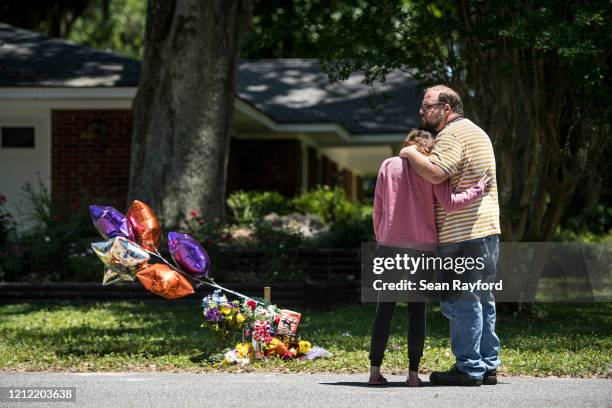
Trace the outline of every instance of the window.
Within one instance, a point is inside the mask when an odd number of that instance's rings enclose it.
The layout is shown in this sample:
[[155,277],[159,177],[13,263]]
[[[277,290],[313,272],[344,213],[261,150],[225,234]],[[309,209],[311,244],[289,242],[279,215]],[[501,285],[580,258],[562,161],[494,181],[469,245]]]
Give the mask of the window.
[[3,126],[1,129],[1,148],[35,148],[35,128],[31,126]]

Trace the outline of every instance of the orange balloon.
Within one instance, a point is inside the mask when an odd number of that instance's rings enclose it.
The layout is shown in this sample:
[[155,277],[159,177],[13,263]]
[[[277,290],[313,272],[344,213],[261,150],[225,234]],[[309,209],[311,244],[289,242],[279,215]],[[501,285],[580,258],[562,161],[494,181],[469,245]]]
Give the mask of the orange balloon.
[[141,269],[136,275],[139,280],[146,289],[167,299],[177,299],[194,293],[194,289],[187,279],[179,273],[168,266],[164,264],[150,264]]
[[161,230],[160,225],[152,209],[146,204],[138,200],[134,200],[127,213],[127,217],[134,230],[134,234],[138,244],[139,244],[144,248],[152,252],[156,252],[161,239]]

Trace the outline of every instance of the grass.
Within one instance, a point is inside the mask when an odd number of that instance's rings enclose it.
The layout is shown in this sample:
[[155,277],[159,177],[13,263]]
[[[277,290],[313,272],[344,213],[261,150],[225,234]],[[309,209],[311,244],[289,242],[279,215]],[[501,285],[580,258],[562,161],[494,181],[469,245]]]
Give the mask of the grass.
[[[206,371],[218,369],[217,359],[223,348],[231,346],[232,342],[221,342],[209,332],[200,328],[201,314],[197,304],[182,302],[175,303],[155,302],[144,303],[109,302],[72,304],[21,304],[0,306],[0,369],[36,371]],[[606,374],[612,361],[612,303],[572,304],[539,304],[545,316],[534,320],[521,317],[498,316],[497,332],[502,342],[502,373],[512,375],[592,376]],[[257,362],[246,368],[231,367],[222,370],[292,371],[315,372],[323,371],[364,372],[368,369],[368,351],[374,304],[339,307],[331,311],[304,310],[299,332],[303,338],[332,352],[334,357],[311,362],[271,360]],[[429,308],[426,348],[422,364],[422,372],[448,368],[453,362],[448,335],[448,324],[436,306]],[[392,333],[383,365],[386,372],[404,372],[407,366],[406,345],[406,307],[399,305],[392,323]]]

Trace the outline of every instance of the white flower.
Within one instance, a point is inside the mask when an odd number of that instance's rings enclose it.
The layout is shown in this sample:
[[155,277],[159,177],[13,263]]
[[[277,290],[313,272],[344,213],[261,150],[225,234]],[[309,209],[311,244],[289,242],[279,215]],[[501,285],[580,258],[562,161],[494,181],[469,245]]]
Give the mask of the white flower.
[[235,349],[227,351],[224,355],[224,358],[222,364],[222,365],[226,365],[237,364],[241,366],[248,365],[250,362],[249,358],[239,358],[237,353]]
[[228,350],[224,355],[224,362],[228,364],[232,364],[236,362],[237,362],[238,358],[235,350]]

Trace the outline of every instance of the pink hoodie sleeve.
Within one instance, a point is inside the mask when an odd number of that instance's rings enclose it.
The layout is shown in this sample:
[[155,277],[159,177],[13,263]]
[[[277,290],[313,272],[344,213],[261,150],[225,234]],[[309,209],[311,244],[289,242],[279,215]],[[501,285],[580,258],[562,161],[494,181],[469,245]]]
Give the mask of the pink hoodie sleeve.
[[486,186],[484,180],[480,180],[477,184],[470,187],[462,193],[453,193],[449,180],[433,186],[434,195],[438,202],[449,212],[453,212],[468,206],[478,199],[483,196],[484,192]]
[[382,218],[383,204],[383,198],[384,178],[384,169],[381,165],[377,179],[375,188],[375,192],[373,210],[373,227],[377,242],[379,237],[380,225]]

